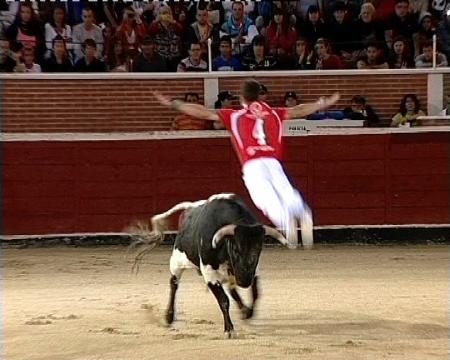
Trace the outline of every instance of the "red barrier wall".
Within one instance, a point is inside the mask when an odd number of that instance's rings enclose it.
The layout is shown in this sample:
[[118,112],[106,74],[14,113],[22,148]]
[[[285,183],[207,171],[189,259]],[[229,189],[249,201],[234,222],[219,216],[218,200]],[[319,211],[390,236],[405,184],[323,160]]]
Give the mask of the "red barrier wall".
[[[144,218],[165,210],[180,201],[203,199],[214,193],[233,192],[247,196],[240,177],[240,170],[228,138],[199,138],[136,141],[4,142],[3,177],[3,199],[5,235],[101,232],[119,232],[135,218]],[[449,133],[433,133],[287,137],[286,169],[299,188],[303,190],[315,213],[316,225],[449,223]]]

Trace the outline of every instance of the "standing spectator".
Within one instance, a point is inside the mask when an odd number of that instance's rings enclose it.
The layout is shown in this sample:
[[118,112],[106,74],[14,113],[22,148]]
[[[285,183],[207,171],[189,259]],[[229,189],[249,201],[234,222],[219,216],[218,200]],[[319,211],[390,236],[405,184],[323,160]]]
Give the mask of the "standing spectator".
[[380,125],[380,120],[378,116],[372,107],[366,103],[366,99],[362,96],[358,95],[352,96],[351,106],[344,109],[343,111],[345,118],[352,120],[364,120],[364,127],[375,127]]
[[142,49],[142,53],[138,55],[133,63],[133,72],[167,72],[168,68],[165,60],[162,56],[157,53],[156,48],[156,43],[154,38],[148,35],[143,42]]
[[437,32],[432,23],[432,18],[430,13],[427,12],[420,15],[419,23],[419,27],[418,31],[414,35],[414,47],[415,51],[414,56],[418,56],[422,50],[425,43],[432,41],[433,35]]
[[201,57],[202,52],[200,43],[194,42],[190,44],[189,52],[189,56],[181,61],[178,65],[177,72],[199,72],[208,70],[208,65]]
[[325,38],[326,34],[326,26],[321,16],[319,11],[319,7],[315,5],[311,5],[308,9],[307,14],[307,19],[300,28],[300,35],[306,39],[311,44],[315,44],[319,38]]
[[311,70],[315,68],[313,63],[313,59],[314,53],[310,49],[310,47],[306,39],[302,38],[296,41],[295,50],[292,56],[286,58],[282,58],[280,66],[282,69],[303,70]]
[[43,72],[73,72],[73,66],[69,57],[68,50],[66,46],[65,39],[60,35],[56,35],[52,41],[52,50],[49,58],[44,61],[43,68]]
[[[417,20],[414,15],[409,13],[409,0],[395,0],[395,12],[387,22],[385,26],[385,38],[388,48],[391,48],[393,40],[394,39],[399,36],[402,36],[406,39],[412,43],[413,34],[417,32],[418,28],[417,24]],[[413,48],[413,44],[409,44],[410,47]]]
[[401,100],[399,112],[392,118],[391,127],[414,126],[416,122],[417,117],[426,115],[420,108],[420,104],[418,99],[415,94],[406,94]]
[[275,69],[277,65],[276,60],[271,56],[266,54],[266,42],[265,37],[261,35],[258,35],[253,38],[252,45],[252,53],[243,58],[243,62],[242,62],[245,69],[249,71],[268,70]]
[[11,52],[9,42],[7,39],[0,39],[0,73],[7,72],[13,72],[14,68],[16,65],[15,55]]
[[392,49],[390,50],[389,59],[390,68],[396,69],[407,68],[414,68],[414,62],[409,49],[408,48],[408,42],[401,37],[399,37],[394,40]]
[[95,23],[95,15],[93,9],[86,7],[82,11],[82,16],[83,22],[73,27],[73,44],[75,59],[77,61],[84,58],[84,55],[82,49],[87,39],[92,39],[96,44],[96,59],[101,59],[102,58],[104,42],[102,30]]
[[317,57],[316,65],[316,69],[320,70],[339,69],[343,69],[343,64],[338,56],[331,53],[331,48],[329,42],[325,39],[321,38],[317,40],[315,45],[315,49]]
[[268,39],[270,46],[270,50],[271,54],[275,56],[286,55],[290,55],[294,48],[297,38],[298,38],[296,29],[289,24],[289,20],[286,14],[279,8],[275,9],[273,14],[273,18],[270,24],[266,30],[266,35]]
[[86,39],[84,42],[84,57],[80,59],[76,62],[74,67],[76,72],[105,72],[106,68],[105,63],[97,58],[98,50],[96,41],[92,39]]
[[296,92],[292,91],[288,92],[287,91],[284,97],[284,106],[288,108],[296,106],[298,103],[298,98]]
[[131,5],[128,5],[125,10],[122,22],[116,31],[116,36],[122,43],[122,47],[125,54],[127,58],[132,59],[138,54],[142,44],[143,40],[146,35],[146,30],[139,16]]
[[69,51],[72,47],[72,31],[71,27],[67,23],[67,16],[65,8],[62,6],[55,6],[53,9],[52,16],[49,22],[45,23],[45,39],[47,51],[46,54],[46,58],[49,58],[54,45],[53,40],[58,36],[63,37],[66,47]]
[[162,56],[166,61],[169,71],[176,71],[178,63],[181,57],[180,40],[180,36],[182,33],[182,27],[173,17],[171,8],[166,5],[160,6],[158,17],[150,26],[148,31],[149,35],[154,36],[156,42],[158,54]]
[[213,60],[212,69],[215,71],[241,71],[245,69],[242,64],[238,59],[238,58],[232,55],[232,41],[230,37],[225,35],[221,37],[219,50],[221,55]]
[[34,48],[25,47],[22,51],[22,54],[20,59],[20,63],[18,63],[14,69],[14,72],[27,73],[40,73],[41,71],[41,67],[39,64],[35,63],[35,52]]
[[[426,42],[423,46],[423,53],[419,55],[415,58],[415,62],[416,68],[429,68],[433,66],[433,46],[432,42]],[[440,52],[436,52],[436,67],[447,67],[448,63],[446,56]]]
[[6,31],[6,36],[10,42],[11,48],[15,53],[22,48],[31,48],[36,49],[35,54],[39,57],[43,53],[42,49],[43,43],[43,35],[38,21],[36,18],[32,3],[27,2],[20,2],[19,11],[14,22]]
[[[210,129],[210,123],[203,119],[199,119],[186,114],[180,114],[175,117],[170,130],[206,130]],[[184,101],[187,103],[199,104],[199,96],[196,92],[185,93]]]
[[358,60],[356,65],[358,69],[388,69],[389,65],[385,59],[381,52],[380,46],[376,43],[370,43],[366,48],[366,55],[362,57]]
[[219,31],[218,27],[210,23],[208,19],[208,12],[204,3],[199,3],[197,7],[196,14],[196,21],[189,26],[187,30],[187,34],[186,38],[188,43],[200,43],[201,47],[202,54],[201,54],[204,59],[207,59],[208,53],[208,47],[207,40],[210,39],[215,43],[219,41]]

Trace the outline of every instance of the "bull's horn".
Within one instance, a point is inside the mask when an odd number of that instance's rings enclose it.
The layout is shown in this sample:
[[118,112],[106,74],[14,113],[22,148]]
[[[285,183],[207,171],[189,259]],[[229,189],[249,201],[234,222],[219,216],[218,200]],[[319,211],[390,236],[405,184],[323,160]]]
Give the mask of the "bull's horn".
[[279,241],[282,245],[289,246],[289,244],[286,238],[278,231],[274,228],[264,225],[265,233],[268,236],[270,236],[274,238]]
[[216,232],[213,237],[212,242],[212,247],[214,248],[218,247],[217,246],[222,240],[225,236],[230,235],[234,235],[234,230],[235,232],[236,225],[225,225]]

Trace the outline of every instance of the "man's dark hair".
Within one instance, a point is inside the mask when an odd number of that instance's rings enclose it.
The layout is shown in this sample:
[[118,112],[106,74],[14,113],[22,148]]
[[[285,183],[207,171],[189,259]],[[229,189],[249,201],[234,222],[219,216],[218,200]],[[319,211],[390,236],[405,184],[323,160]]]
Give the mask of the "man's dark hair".
[[364,97],[360,95],[356,95],[352,97],[352,102],[357,104],[364,105],[366,104],[366,101]]
[[220,43],[225,42],[229,43],[230,46],[232,46],[232,40],[230,36],[228,35],[222,35],[224,36],[220,37]]
[[90,38],[89,38],[84,41],[84,48],[88,47],[86,46],[90,46],[96,48],[97,48],[97,44],[96,44],[95,40],[94,40]]
[[259,100],[258,99],[261,87],[260,83],[256,80],[250,79],[251,80],[246,80],[243,84],[241,88],[241,94],[244,100],[249,103]]
[[56,41],[60,41],[64,43],[64,46],[66,46],[66,42],[64,38],[60,35],[59,34],[53,38],[52,43],[52,45],[53,49]]

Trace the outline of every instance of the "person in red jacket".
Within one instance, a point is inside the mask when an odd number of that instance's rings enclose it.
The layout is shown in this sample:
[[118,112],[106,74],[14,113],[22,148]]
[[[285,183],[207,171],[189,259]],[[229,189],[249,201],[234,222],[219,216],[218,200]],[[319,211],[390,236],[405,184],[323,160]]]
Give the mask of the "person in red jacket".
[[179,111],[192,116],[212,121],[222,121],[231,134],[234,147],[242,165],[243,180],[255,205],[279,228],[284,229],[291,248],[296,248],[298,243],[297,236],[297,221],[301,223],[302,240],[304,247],[311,247],[313,242],[313,223],[311,210],[297,190],[292,186],[285,173],[281,164],[283,148],[282,121],[294,118],[302,118],[317,111],[325,109],[336,103],[340,96],[337,92],[328,98],[321,98],[316,102],[298,105],[291,108],[273,108],[258,98],[261,86],[256,80],[248,80],[242,83],[240,98],[242,108],[238,110],[226,109],[219,109],[215,112],[199,104],[190,104],[177,100],[172,101],[165,96],[158,92],[154,92],[155,97],[165,106],[170,106]]

